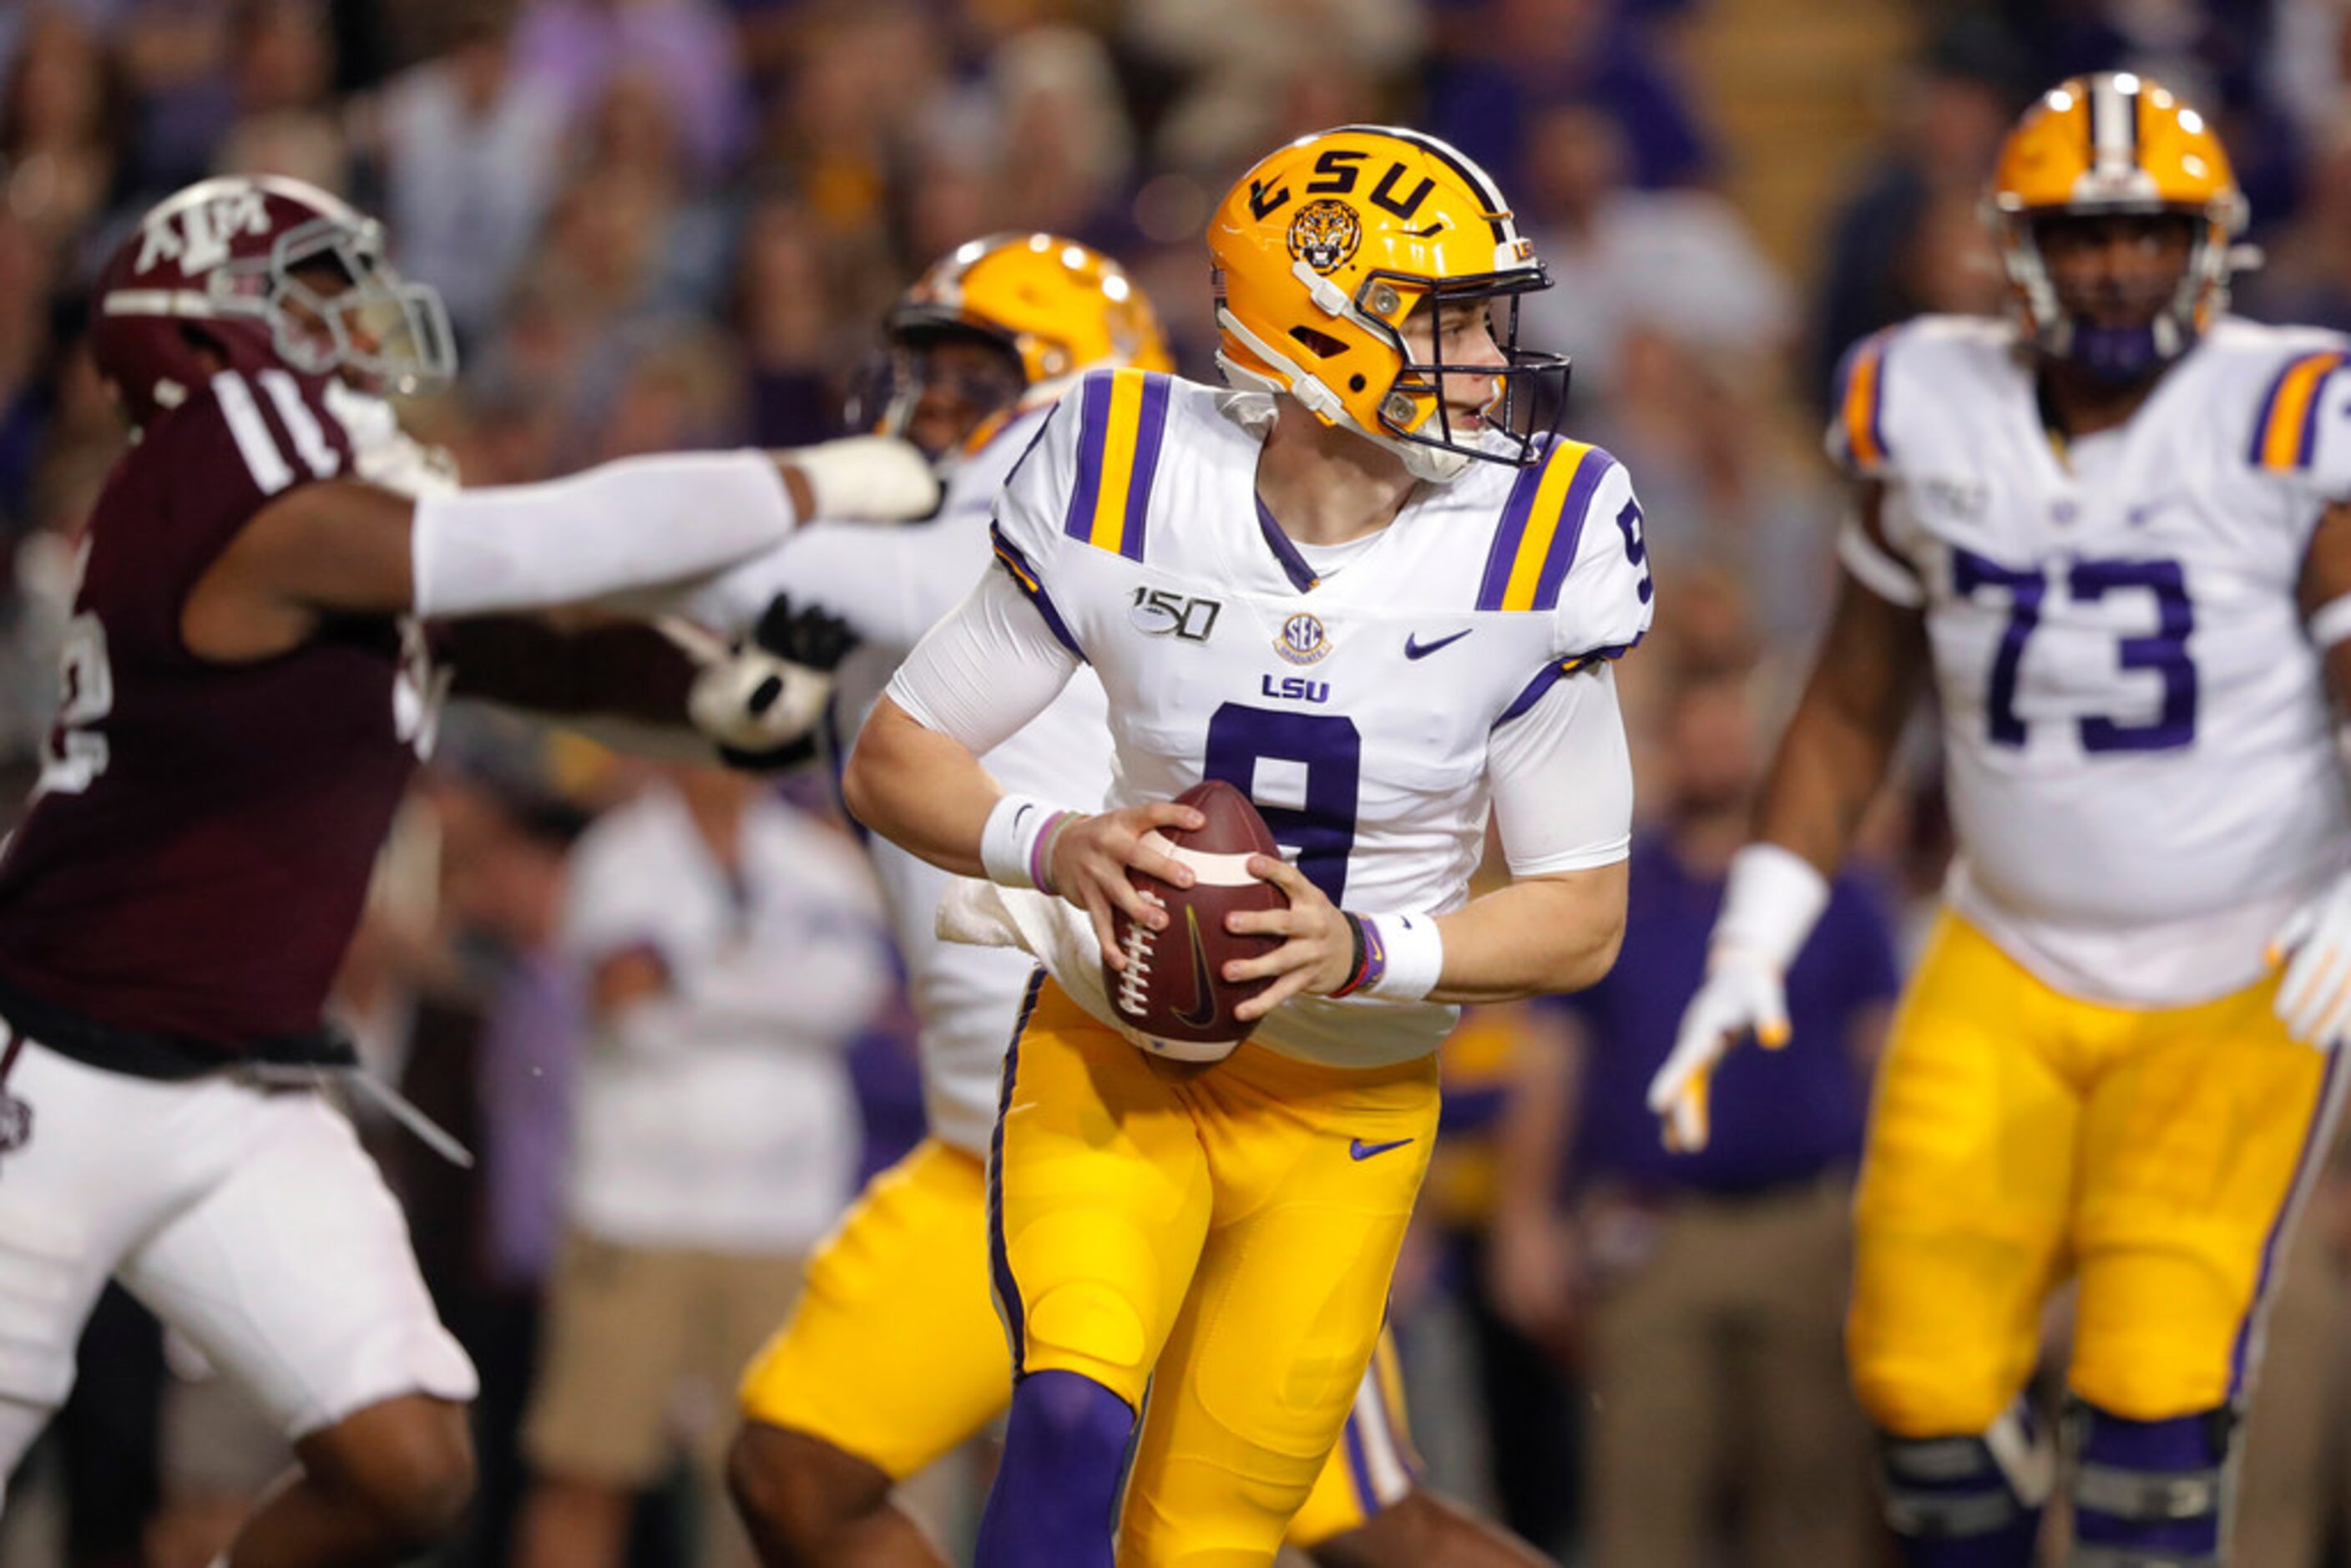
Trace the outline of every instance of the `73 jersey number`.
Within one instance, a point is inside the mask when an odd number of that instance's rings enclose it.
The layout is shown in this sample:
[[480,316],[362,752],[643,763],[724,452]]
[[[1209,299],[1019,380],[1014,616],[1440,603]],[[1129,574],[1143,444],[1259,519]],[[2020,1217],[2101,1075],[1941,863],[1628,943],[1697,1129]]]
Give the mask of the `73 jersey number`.
[[2155,674],[2160,681],[2160,706],[2156,718],[2135,725],[2095,715],[2075,719],[2082,748],[2087,753],[2161,751],[2187,747],[2194,740],[2199,696],[2198,674],[2187,649],[2196,623],[2181,563],[2171,559],[2077,559],[2062,566],[2010,568],[1956,546],[1953,550],[1953,589],[1959,596],[1972,599],[1987,593],[2005,594],[2010,611],[1988,674],[1986,709],[1989,739],[1998,747],[2022,748],[2029,730],[2016,706],[2020,671],[2027,644],[2041,623],[2043,605],[2053,585],[2076,603],[2088,603],[2131,592],[2149,595],[2156,614],[2152,632],[2120,638],[2116,650],[2119,669]]

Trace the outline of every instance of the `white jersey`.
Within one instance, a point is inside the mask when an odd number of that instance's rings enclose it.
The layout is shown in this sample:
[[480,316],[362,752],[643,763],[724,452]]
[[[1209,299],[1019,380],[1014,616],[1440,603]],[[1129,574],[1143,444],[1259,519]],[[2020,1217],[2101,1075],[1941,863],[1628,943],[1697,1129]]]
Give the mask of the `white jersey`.
[[[935,519],[896,528],[823,522],[799,531],[768,557],[725,578],[723,596],[705,601],[705,610],[738,630],[749,626],[777,592],[847,619],[862,642],[839,671],[834,716],[846,748],[906,652],[962,600],[987,567],[989,508],[1008,475],[1038,434],[1049,409],[1038,408],[1011,422],[955,469]],[[904,963],[920,1026],[919,1045],[927,1117],[934,1136],[984,1156],[996,1118],[1001,1067],[1034,960],[1019,953],[940,941],[935,914],[952,876],[882,838],[867,840]],[[989,771],[1009,790],[1043,795],[1091,808],[1104,799],[1110,776],[1108,722],[1101,683],[1082,673],[1043,714],[983,758]]]
[[601,1239],[635,1245],[782,1253],[810,1251],[849,1200],[858,1153],[857,1109],[843,1055],[888,994],[891,977],[878,901],[862,857],[843,835],[769,798],[755,800],[743,815],[736,872],[721,869],[675,793],[657,787],[603,815],[580,841],[570,862],[563,939],[566,951],[589,967],[640,948],[658,956],[671,982],[667,990],[622,1009],[599,1025],[580,1073],[569,1193],[570,1222]]
[[1959,852],[1947,897],[2009,954],[2058,990],[2089,999],[2139,1006],[2181,1005],[2241,988],[2263,973],[2265,946],[2291,909],[2346,861],[2346,797],[2318,653],[2304,632],[2295,592],[2306,547],[2326,497],[2351,494],[2351,376],[2332,376],[2346,345],[2325,334],[2224,320],[2168,372],[2128,423],[2058,449],[2044,430],[2032,374],[2007,326],[1987,320],[1926,318],[1866,341],[1853,355],[1831,447],[1855,473],[1885,481],[1884,532],[1897,563],[1850,528],[1841,550],[1855,576],[1894,601],[1923,606],[1938,686]]
[[[1421,486],[1393,523],[1318,573],[1259,503],[1255,476],[1272,400],[1134,371],[1090,375],[1065,399],[997,501],[998,559],[1069,652],[1092,665],[1108,692],[1115,806],[1167,799],[1207,778],[1225,779],[1251,797],[1284,850],[1334,904],[1364,912],[1440,914],[1461,904],[1480,859],[1491,798],[1490,752],[1571,669],[1624,653],[1646,632],[1652,594],[1639,508],[1624,469],[1599,448],[1559,440],[1528,470],[1479,462],[1452,485]],[[1376,1066],[1432,1051],[1450,1030],[1457,1009],[1437,1004],[1301,998],[1270,1014],[1252,1038],[1285,1053],[1342,1066]],[[1622,839],[1529,864],[1511,855],[1520,875],[1573,870],[1623,858]],[[1593,758],[1595,768],[1622,768],[1621,756]]]

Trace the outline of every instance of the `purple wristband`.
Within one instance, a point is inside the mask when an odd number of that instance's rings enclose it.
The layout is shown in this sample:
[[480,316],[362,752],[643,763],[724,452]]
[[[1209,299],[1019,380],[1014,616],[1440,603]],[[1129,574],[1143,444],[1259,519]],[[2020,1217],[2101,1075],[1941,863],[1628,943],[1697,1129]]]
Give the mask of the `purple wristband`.
[[1050,894],[1055,892],[1050,880],[1049,858],[1051,842],[1059,828],[1076,813],[1060,810],[1049,816],[1032,841],[1029,856],[1029,868],[1030,882],[1034,887]]

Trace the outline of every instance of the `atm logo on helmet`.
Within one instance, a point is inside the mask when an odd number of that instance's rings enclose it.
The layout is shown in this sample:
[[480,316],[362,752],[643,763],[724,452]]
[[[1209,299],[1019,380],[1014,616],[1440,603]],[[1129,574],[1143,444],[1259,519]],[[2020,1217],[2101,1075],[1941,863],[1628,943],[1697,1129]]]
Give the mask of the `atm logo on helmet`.
[[174,261],[183,272],[192,276],[210,270],[229,259],[231,243],[242,235],[266,235],[269,229],[269,216],[262,190],[243,189],[208,200],[193,203],[178,211],[164,211],[150,216],[141,232],[141,246],[133,270],[143,274],[162,260]]
[[1327,276],[1353,258],[1362,240],[1362,224],[1353,209],[1336,199],[1322,198],[1305,203],[1292,218],[1287,233],[1287,246],[1293,258],[1305,261],[1317,274]]

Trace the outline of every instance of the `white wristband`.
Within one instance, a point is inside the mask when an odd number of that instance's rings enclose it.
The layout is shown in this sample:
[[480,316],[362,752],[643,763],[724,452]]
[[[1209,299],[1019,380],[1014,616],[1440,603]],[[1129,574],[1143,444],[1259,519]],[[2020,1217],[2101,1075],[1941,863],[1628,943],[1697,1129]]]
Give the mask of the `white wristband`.
[[1426,998],[1440,980],[1443,966],[1443,943],[1434,915],[1393,914],[1358,916],[1364,925],[1366,946],[1365,975],[1358,993],[1393,1001],[1418,1001]]
[[1730,862],[1722,908],[1713,929],[1709,948],[1739,947],[1753,953],[1783,973],[1793,963],[1830,898],[1830,883],[1807,860],[1778,845],[1759,842],[1741,847]]
[[1038,888],[1050,893],[1049,871],[1040,857],[1050,846],[1050,835],[1058,826],[1081,814],[1027,796],[1007,794],[997,802],[984,825],[979,854],[987,878],[997,884],[1018,888]]

